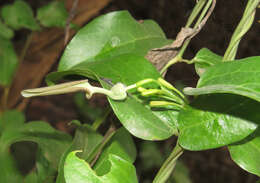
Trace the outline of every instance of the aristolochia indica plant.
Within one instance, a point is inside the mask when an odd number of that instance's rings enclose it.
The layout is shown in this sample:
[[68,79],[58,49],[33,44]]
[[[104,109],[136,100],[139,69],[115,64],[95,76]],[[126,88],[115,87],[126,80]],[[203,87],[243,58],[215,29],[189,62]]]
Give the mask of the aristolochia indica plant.
[[[185,150],[198,151],[217,148],[227,146],[231,156],[235,163],[245,170],[256,175],[260,176],[260,132],[258,127],[260,120],[260,56],[249,57],[237,60],[235,59],[239,43],[254,21],[255,12],[260,0],[249,0],[243,16],[232,37],[224,56],[220,56],[203,47],[191,60],[184,59],[183,54],[190,41],[203,27],[214,8],[216,0],[199,0],[193,10],[186,25],[173,43],[167,39],[161,29],[154,21],[148,20],[137,22],[125,11],[114,12],[98,17],[80,30],[70,42],[60,60],[57,72],[52,73],[47,76],[48,83],[53,84],[61,79],[76,75],[98,81],[102,87],[91,86],[87,80],[75,81],[42,88],[25,90],[21,94],[26,97],[59,94],[80,91],[84,91],[88,99],[95,93],[107,95],[111,107],[123,126],[120,130],[109,132],[104,136],[100,135],[97,131],[100,121],[94,122],[91,128],[74,121],[82,131],[77,131],[71,146],[65,151],[59,161],[57,182],[73,183],[78,182],[93,183],[138,182],[134,164],[136,153],[135,146],[128,132],[135,136],[144,140],[164,140],[174,135],[178,137],[176,144],[167,160],[163,164],[154,179],[154,183],[166,182],[171,175],[178,159]],[[184,62],[188,64],[195,64],[195,68],[200,78],[195,88],[188,87],[183,90],[184,94],[172,85],[163,79],[161,73],[165,72],[167,68],[178,62]],[[163,59],[164,51],[174,50],[171,60],[167,60],[159,71],[153,65],[153,58],[149,61],[143,57],[152,54],[157,58]],[[197,96],[190,102],[185,95]],[[87,144],[78,142],[87,139]]]

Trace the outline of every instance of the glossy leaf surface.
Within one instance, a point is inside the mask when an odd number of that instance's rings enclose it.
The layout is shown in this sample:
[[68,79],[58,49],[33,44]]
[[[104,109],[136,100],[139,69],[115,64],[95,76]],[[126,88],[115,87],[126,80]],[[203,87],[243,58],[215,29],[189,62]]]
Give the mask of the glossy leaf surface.
[[18,62],[18,60],[15,52],[11,41],[0,36],[0,85],[2,85],[7,86],[11,84],[13,76],[17,66]]
[[[260,122],[260,115],[259,111],[260,107],[260,103],[252,99],[245,97],[237,95],[229,94],[213,94],[209,95],[206,95],[198,96],[191,104],[192,107],[200,111],[207,111],[213,113],[220,114],[233,117],[234,118],[238,118],[245,121],[246,122],[252,123],[258,126],[259,126]],[[194,132],[193,135],[195,135]]]
[[13,30],[8,27],[4,24],[3,23],[0,19],[0,37],[6,38],[7,39],[11,39],[14,35],[14,34]]
[[205,72],[207,68],[222,62],[222,57],[214,53],[213,52],[206,48],[202,48],[202,49],[198,51],[196,55],[192,60],[194,63],[195,61],[195,68],[198,75],[200,76]]
[[154,22],[150,20],[146,20],[141,23],[137,22],[127,11],[119,11],[106,14],[95,19],[80,30],[74,37],[68,45],[60,61],[58,69],[60,71],[68,70],[74,66],[81,63],[92,62],[103,59],[111,58],[122,54],[131,53],[140,55],[144,56],[147,52],[149,50],[153,48],[162,46],[169,43],[164,34],[158,25]]
[[[115,113],[121,122],[128,131],[137,137],[149,140],[160,140],[165,139],[169,137],[177,132],[176,125],[175,127],[178,112],[173,110],[165,111],[156,111],[152,110],[146,105],[136,96],[130,95],[126,100],[122,101],[116,101],[109,99],[109,101]],[[149,78],[157,79],[160,75],[159,74],[152,64],[142,57],[128,54],[116,57],[116,58],[93,62],[86,62],[78,65],[72,68],[68,71],[54,73],[49,75],[48,79],[54,81],[66,76],[71,75],[80,75],[94,79],[98,79],[94,76],[96,75],[100,78],[107,78],[111,79],[113,83],[121,82],[126,85],[134,84],[138,81]],[[110,88],[110,86],[100,79],[100,81],[103,87]]]
[[257,131],[246,139],[242,141],[235,144],[231,145],[228,147],[230,152],[231,158],[242,168],[247,171],[256,175],[260,176],[260,130],[257,130]]
[[31,8],[25,1],[21,0],[16,0],[13,4],[9,5],[5,5],[1,10],[1,14],[3,19],[6,24],[16,30],[23,28],[26,28],[32,30],[39,30],[40,28],[34,18],[32,9]]
[[243,139],[251,133],[257,128],[257,125],[249,121],[236,117],[230,115],[213,112],[201,110],[190,107],[186,107],[186,109],[182,110],[179,115],[178,120],[178,126],[180,131],[179,140],[180,145],[184,148],[190,150],[203,150],[221,147]]
[[185,88],[184,93],[188,95],[198,95],[216,93],[228,93],[240,95],[248,97],[258,101],[260,101],[260,57],[251,57],[235,61],[222,63],[212,67],[208,68],[206,72],[203,74],[198,83],[197,88]]
[[67,18],[68,18],[68,13],[66,9],[63,1],[53,1],[48,4],[44,6],[39,8],[37,11],[37,18],[43,26],[48,27],[65,27]]
[[67,156],[64,170],[66,183],[94,183],[92,182],[99,183],[121,183],[123,179],[124,183],[138,183],[135,169],[133,165],[129,162],[115,155],[111,154],[109,156],[109,162],[111,163],[111,167],[110,171],[106,174],[102,176],[98,176],[85,161],[81,159],[76,156],[76,152],[72,152]]
[[133,140],[130,134],[126,129],[122,128],[118,130],[117,131],[110,140],[110,141],[105,147],[102,151],[102,152],[98,160],[95,164],[94,169],[98,175],[103,175],[109,172],[110,168],[109,155],[113,154],[133,164],[136,158],[136,148]]

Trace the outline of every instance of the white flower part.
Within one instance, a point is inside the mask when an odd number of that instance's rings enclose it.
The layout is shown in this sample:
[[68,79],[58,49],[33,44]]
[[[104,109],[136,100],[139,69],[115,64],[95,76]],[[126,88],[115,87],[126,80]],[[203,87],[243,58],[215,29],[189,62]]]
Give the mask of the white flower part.
[[79,80],[81,81],[76,81],[59,84],[53,86],[31,89],[23,90],[21,93],[23,97],[31,97],[40,96],[53,95],[69,93],[74,92],[82,91],[86,93],[86,98],[89,99],[91,98],[93,94],[98,93],[100,93],[106,95],[112,99],[115,100],[123,100],[127,97],[126,86],[121,83],[118,83],[111,88],[111,90],[103,89],[105,88],[95,87],[93,86],[88,83],[88,80]]
[[32,89],[23,90],[21,93],[22,96],[25,97],[43,96],[50,95],[62,94],[74,92],[81,91],[83,91],[91,93],[91,92],[88,88],[92,87],[88,82],[88,80],[82,80],[78,81],[68,82],[51,86],[38,88]]

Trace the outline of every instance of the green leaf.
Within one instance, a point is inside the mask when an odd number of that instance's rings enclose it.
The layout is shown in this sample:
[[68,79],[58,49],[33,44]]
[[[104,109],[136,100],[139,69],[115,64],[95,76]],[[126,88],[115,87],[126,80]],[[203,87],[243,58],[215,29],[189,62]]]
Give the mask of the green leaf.
[[247,136],[254,131],[258,127],[254,123],[240,118],[225,114],[214,112],[206,111],[187,106],[184,110],[180,111],[178,119],[178,126],[180,131],[179,140],[180,145],[185,149],[197,151],[221,147],[241,140]]
[[32,9],[31,8],[25,1],[21,0],[17,0],[11,5],[5,5],[1,10],[1,15],[5,23],[9,26],[16,30],[23,28],[26,28],[32,30],[39,30],[40,28],[34,18]]
[[69,154],[66,159],[65,167],[64,168],[66,183],[94,183],[92,182],[99,183],[121,183],[123,179],[124,183],[136,183],[138,182],[135,169],[133,165],[129,162],[115,155],[111,154],[109,156],[109,162],[111,163],[111,167],[110,171],[106,174],[102,176],[98,176],[85,161],[77,157],[74,151]]
[[164,34],[158,25],[154,22],[150,20],[146,20],[142,23],[137,22],[127,11],[119,11],[106,14],[95,19],[84,27],[76,34],[67,47],[60,61],[58,69],[59,71],[70,70],[72,67],[81,63],[92,62],[103,59],[111,58],[122,54],[131,53],[137,54],[143,56],[151,49],[156,47],[160,47],[169,43]]
[[13,76],[15,72],[16,68],[18,64],[18,60],[15,52],[11,41],[0,36],[0,85],[2,85],[7,86],[11,84]]
[[235,144],[228,146],[230,153],[231,157],[240,167],[249,172],[257,175],[260,176],[260,130],[258,129],[257,131],[244,140]]
[[127,130],[123,128],[120,128],[113,136],[110,141],[105,147],[102,152],[98,160],[95,164],[94,169],[96,171],[97,175],[103,175],[109,172],[110,168],[109,155],[113,154],[133,164],[136,158],[136,149],[135,145],[131,136]]
[[258,101],[260,101],[260,56],[250,57],[244,59],[218,64],[207,69],[207,71],[203,74],[198,83],[197,88],[191,88],[189,87],[184,89],[184,93],[188,95],[197,95],[217,93],[228,93],[240,95],[248,97]]
[[11,39],[14,35],[14,34],[13,30],[9,28],[4,24],[3,23],[0,19],[0,37],[6,38],[7,39]]
[[199,50],[196,55],[192,60],[194,63],[195,61],[195,68],[198,75],[201,76],[206,70],[208,68],[212,66],[222,62],[222,57],[214,53],[208,49],[207,48],[203,48]]
[[63,154],[61,158],[61,160],[59,164],[58,175],[57,180],[56,178],[56,183],[65,183],[64,174],[64,166],[65,160],[67,156],[70,152],[76,150],[80,150],[84,152],[78,153],[79,157],[83,158],[85,160],[89,158],[89,157],[93,152],[101,143],[103,138],[102,135],[101,135],[93,130],[90,126],[86,124],[82,125],[78,124],[77,127],[77,128],[73,141],[71,145]]
[[[23,182],[21,173],[19,171],[12,156],[6,151],[1,151],[1,149],[0,150],[0,170],[1,168],[0,175],[0,182],[3,183],[14,183]],[[1,147],[1,143],[0,146]]]
[[17,111],[7,111],[1,116],[0,121],[1,127],[3,127],[2,132],[0,139],[1,149],[6,149],[12,144],[16,142],[23,141],[31,141],[37,143],[42,150],[49,162],[51,162],[53,167],[57,167],[60,157],[65,150],[71,142],[71,137],[67,134],[58,131],[52,128],[48,123],[39,121],[35,122],[32,122],[24,124],[24,118],[23,114]]
[[[177,133],[176,127],[178,111],[169,110],[167,111],[159,111],[152,110],[146,105],[138,97],[131,95],[124,101],[117,101],[109,99],[109,101],[115,113],[125,128],[133,134],[133,135],[143,139],[150,140],[160,140],[168,138],[172,135]],[[67,75],[80,75],[94,79],[97,79],[96,76],[100,78],[107,78],[111,79],[113,83],[121,82],[126,85],[134,84],[138,81],[149,78],[157,79],[161,76],[152,64],[142,57],[128,54],[109,59],[93,62],[85,62],[76,66],[72,68],[68,71],[52,73],[46,78],[53,81],[59,80]],[[107,84],[101,80],[100,81],[103,87],[110,88]]]
[[53,1],[48,4],[42,7],[37,10],[37,18],[43,26],[48,27],[65,27],[67,18],[68,17],[68,13],[66,9],[63,1]]

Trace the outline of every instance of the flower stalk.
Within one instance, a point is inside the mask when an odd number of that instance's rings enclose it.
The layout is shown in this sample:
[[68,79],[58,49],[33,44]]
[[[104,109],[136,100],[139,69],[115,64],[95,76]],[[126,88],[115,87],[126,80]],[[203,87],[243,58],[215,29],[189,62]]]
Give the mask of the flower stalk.
[[21,92],[22,96],[27,97],[43,96],[52,95],[62,94],[76,92],[82,91],[86,93],[86,98],[89,99],[91,98],[93,94],[98,93],[106,95],[112,99],[115,100],[123,100],[127,97],[126,88],[122,83],[118,83],[116,84],[109,90],[102,88],[93,86],[89,84],[88,80],[79,80],[81,81],[76,81],[59,84],[52,86],[39,88],[31,89],[24,90]]

